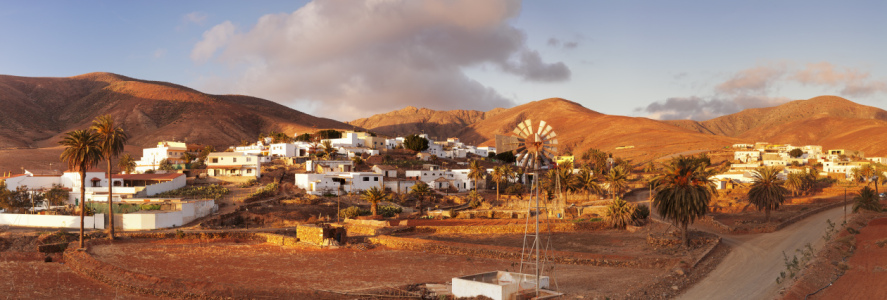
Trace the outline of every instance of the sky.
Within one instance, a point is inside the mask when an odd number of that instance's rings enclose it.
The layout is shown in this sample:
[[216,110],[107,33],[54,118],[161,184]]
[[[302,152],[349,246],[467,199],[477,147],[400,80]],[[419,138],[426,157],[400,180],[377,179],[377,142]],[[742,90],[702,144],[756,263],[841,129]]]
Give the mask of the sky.
[[600,113],[661,119],[704,120],[750,108],[763,107],[825,95],[836,95],[866,105],[887,109],[887,1],[617,1],[561,0],[557,1],[469,0],[177,1],[0,1],[0,74],[33,77],[66,77],[92,72],[110,72],[141,79],[172,82],[212,94],[243,94],[267,99],[310,114],[344,122],[411,106],[441,110],[506,108],[552,97],[568,99]]

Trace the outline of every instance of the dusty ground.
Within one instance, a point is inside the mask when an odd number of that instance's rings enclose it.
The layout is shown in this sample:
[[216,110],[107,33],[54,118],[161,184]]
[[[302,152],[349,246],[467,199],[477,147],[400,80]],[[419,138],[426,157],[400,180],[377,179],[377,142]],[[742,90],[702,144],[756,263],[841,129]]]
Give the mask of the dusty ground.
[[[455,276],[478,273],[493,270],[515,270],[516,262],[500,260],[433,254],[409,251],[391,250],[378,248],[365,251],[348,249],[326,250],[289,249],[253,242],[236,243],[228,241],[210,243],[193,241],[183,243],[164,241],[143,241],[99,246],[92,249],[96,258],[126,269],[158,276],[215,282],[227,285],[278,288],[285,289],[294,287],[325,290],[348,291],[384,286],[397,286],[413,283],[445,283]],[[560,265],[556,267],[558,287],[570,295],[583,295],[587,298],[610,296],[619,298],[634,287],[651,285],[667,274],[667,270],[639,269]]]
[[[634,234],[624,230],[617,230],[613,229],[590,232],[552,233],[550,243],[553,250],[614,255],[639,256],[673,258],[674,249],[657,249],[649,245],[646,240],[648,234],[652,232],[665,232],[669,226],[657,222],[653,222]],[[477,235],[463,234],[434,234],[432,235],[418,235],[410,237],[417,238],[465,243],[523,248],[524,234]]]
[[830,287],[817,294],[815,299],[887,299],[887,250],[887,218],[882,218],[871,221],[856,237],[856,249],[853,255],[848,261],[849,269]]
[[36,252],[36,235],[15,235],[8,233],[0,233],[0,288],[0,299],[149,299],[111,288],[99,282],[84,278],[73,272],[65,265],[60,254],[52,254],[52,262],[44,262],[45,255]]

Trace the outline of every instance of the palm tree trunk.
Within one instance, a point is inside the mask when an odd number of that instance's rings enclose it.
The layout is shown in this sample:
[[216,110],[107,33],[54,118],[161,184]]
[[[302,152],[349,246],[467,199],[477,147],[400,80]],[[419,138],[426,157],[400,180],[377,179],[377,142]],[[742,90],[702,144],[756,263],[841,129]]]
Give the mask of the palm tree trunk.
[[111,160],[110,155],[107,161],[108,165],[109,194],[108,197],[108,204],[109,226],[109,240],[115,240],[114,221],[114,216],[112,199],[113,197],[113,193],[112,189],[113,185],[112,177]]
[[499,196],[500,194],[499,187],[500,189],[499,181],[497,181],[496,184],[496,188],[497,192],[496,197],[496,201],[498,204],[499,200]]
[[766,208],[765,209],[765,214],[766,222],[769,223],[770,221],[770,208],[768,207]]
[[690,245],[688,237],[688,223],[683,223],[682,226],[682,237],[684,245],[688,248],[690,247]]
[[85,171],[86,167],[82,165],[80,167],[81,184],[80,213],[80,221],[79,242],[79,246],[81,249],[85,248],[84,241],[84,232],[85,210]]
[[371,204],[371,208],[372,216],[374,216],[374,218],[377,214],[377,208],[378,202],[374,202],[372,203]]

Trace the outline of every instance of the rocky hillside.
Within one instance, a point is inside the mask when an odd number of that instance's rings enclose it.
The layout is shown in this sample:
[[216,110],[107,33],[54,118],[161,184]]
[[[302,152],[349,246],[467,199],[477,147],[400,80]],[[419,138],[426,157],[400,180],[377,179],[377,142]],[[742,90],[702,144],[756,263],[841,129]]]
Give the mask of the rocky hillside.
[[132,145],[143,146],[153,145],[160,140],[181,140],[196,143],[219,145],[233,145],[244,139],[253,140],[261,133],[272,131],[283,132],[290,134],[315,131],[328,128],[349,129],[353,126],[329,119],[314,117],[270,101],[247,96],[233,95],[211,95],[171,83],[141,80],[110,73],[91,73],[77,76],[60,78],[37,78],[0,75],[0,148],[31,147],[50,147],[55,145],[60,135],[71,130],[87,128],[95,117],[109,113],[130,134]]
[[415,133],[425,133],[439,140],[454,137],[456,133],[468,126],[477,122],[493,116],[504,110],[499,108],[486,112],[471,110],[461,110],[437,111],[425,108],[418,108],[410,106],[403,109],[356,120],[347,123],[358,127],[362,127],[382,135],[391,136],[402,136]]

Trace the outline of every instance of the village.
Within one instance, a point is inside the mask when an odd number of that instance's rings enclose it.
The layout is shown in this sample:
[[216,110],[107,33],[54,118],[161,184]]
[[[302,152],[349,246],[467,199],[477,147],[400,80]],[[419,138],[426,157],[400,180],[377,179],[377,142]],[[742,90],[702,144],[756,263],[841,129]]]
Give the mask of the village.
[[[116,229],[120,247],[143,247],[155,239],[175,238],[215,262],[226,259],[204,252],[246,242],[262,254],[269,245],[302,251],[321,248],[333,252],[309,252],[320,257],[343,255],[339,251],[371,251],[392,266],[376,272],[393,275],[397,266],[424,255],[410,251],[479,259],[485,262],[420,278],[391,276],[384,284],[370,281],[359,284],[359,291],[325,290],[326,285],[285,288],[295,277],[260,287],[244,287],[238,291],[252,296],[309,293],[320,298],[336,298],[364,293],[381,297],[468,296],[487,280],[507,281],[528,269],[526,235],[538,228],[548,235],[544,249],[558,250],[543,259],[563,270],[559,278],[544,277],[546,290],[559,284],[587,280],[590,267],[614,268],[594,271],[592,276],[624,276],[632,280],[616,282],[609,290],[580,284],[561,288],[550,296],[566,294],[631,298],[654,291],[664,298],[674,297],[704,277],[729,251],[717,234],[773,232],[825,209],[847,204],[846,190],[859,195],[863,187],[884,182],[884,157],[865,157],[863,152],[810,145],[741,144],[688,157],[704,164],[714,191],[707,214],[695,222],[696,230],[681,230],[652,207],[656,177],[679,157],[634,163],[596,149],[553,156],[551,163],[534,172],[521,168],[512,152],[496,153],[496,148],[467,145],[454,138],[439,142],[423,134],[386,138],[370,133],[325,130],[309,135],[270,133],[221,151],[209,146],[162,140],[153,148],[144,148],[138,161],[126,153],[114,165],[120,172],[109,177],[100,164],[86,171],[24,170],[20,174],[3,173],[4,203],[0,223],[7,228],[78,228],[82,187],[86,210],[83,226],[88,229],[88,254],[66,250],[76,236],[61,231],[41,237],[36,248],[46,256],[75,263],[78,274],[95,274],[102,262],[120,265],[120,261],[102,254],[104,248],[115,246],[101,241]],[[750,202],[747,195],[768,167],[787,190],[784,203],[764,207]],[[147,289],[139,282],[122,282],[103,275],[99,281],[149,295],[198,293],[209,296],[220,292],[211,288],[192,291],[164,283]],[[154,267],[150,274],[181,274],[183,270]],[[175,251],[163,246],[148,246],[155,251]],[[149,259],[136,261],[139,266],[155,264]],[[542,198],[542,208],[534,212],[537,198]],[[180,259],[195,259],[190,253],[180,253]],[[122,269],[120,276],[140,274]],[[619,243],[601,241],[617,237]]]

